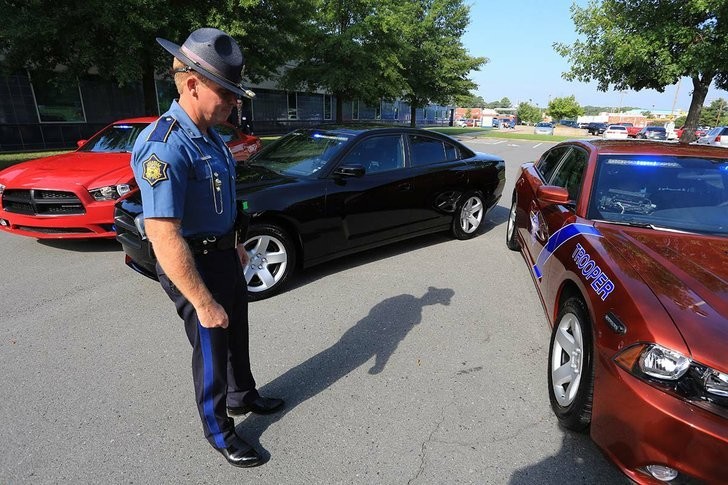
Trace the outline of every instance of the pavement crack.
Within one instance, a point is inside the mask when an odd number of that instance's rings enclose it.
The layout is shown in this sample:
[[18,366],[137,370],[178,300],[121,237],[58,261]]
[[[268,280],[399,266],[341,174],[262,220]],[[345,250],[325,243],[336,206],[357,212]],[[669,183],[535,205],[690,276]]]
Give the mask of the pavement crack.
[[420,463],[417,473],[413,478],[408,481],[408,485],[412,484],[414,482],[421,476],[424,471],[426,463],[426,452],[425,448],[428,443],[433,442],[433,437],[440,427],[444,421],[445,417],[444,408],[442,414],[439,420],[436,424],[434,428],[430,433],[427,439],[423,442],[421,446]]

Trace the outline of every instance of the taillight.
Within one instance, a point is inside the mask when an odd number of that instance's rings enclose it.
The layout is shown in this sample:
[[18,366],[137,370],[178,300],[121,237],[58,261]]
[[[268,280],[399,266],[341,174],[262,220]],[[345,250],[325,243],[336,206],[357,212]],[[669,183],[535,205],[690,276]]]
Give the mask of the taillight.
[[721,141],[721,135],[719,135],[715,138],[715,142],[717,143]]

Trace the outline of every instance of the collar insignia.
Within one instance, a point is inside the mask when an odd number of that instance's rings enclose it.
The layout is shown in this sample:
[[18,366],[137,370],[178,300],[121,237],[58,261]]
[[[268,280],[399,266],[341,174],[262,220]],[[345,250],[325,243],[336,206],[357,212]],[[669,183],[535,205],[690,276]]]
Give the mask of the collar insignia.
[[142,178],[148,182],[153,187],[157,182],[169,179],[168,178],[167,171],[168,167],[168,163],[162,161],[153,153],[148,159],[143,162],[143,174]]

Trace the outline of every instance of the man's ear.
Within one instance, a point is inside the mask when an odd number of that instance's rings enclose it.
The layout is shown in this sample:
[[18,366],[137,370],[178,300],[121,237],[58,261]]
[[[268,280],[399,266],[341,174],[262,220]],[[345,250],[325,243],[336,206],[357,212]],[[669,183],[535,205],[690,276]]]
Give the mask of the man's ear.
[[197,88],[200,82],[194,75],[190,75],[185,81],[185,85],[190,92],[191,94],[195,95],[196,93]]

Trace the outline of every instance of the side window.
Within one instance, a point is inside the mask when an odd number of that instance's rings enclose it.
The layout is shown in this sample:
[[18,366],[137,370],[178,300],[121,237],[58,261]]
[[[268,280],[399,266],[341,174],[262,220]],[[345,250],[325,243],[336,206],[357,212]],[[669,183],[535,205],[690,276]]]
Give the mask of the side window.
[[401,135],[385,135],[368,138],[363,140],[354,147],[342,160],[341,164],[356,164],[364,166],[366,173],[373,173],[386,171],[404,167],[404,156],[403,141]]
[[582,182],[584,172],[587,166],[588,158],[588,154],[584,151],[580,149],[574,148],[565,158],[554,173],[552,178],[550,184],[566,188],[567,189],[571,200],[576,200],[580,193]]
[[458,151],[455,146],[446,142],[433,138],[417,135],[409,135],[411,162],[412,166],[421,166],[446,161],[458,159]]
[[566,152],[570,148],[567,146],[560,147],[557,147],[549,152],[537,163],[535,167],[542,177],[545,182],[548,183],[556,168]]

